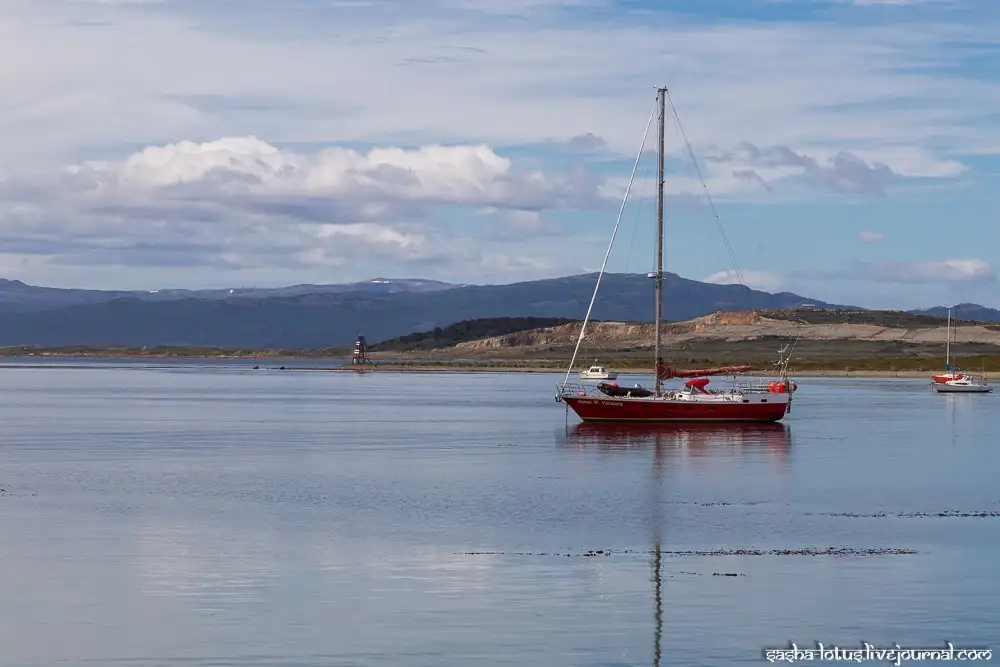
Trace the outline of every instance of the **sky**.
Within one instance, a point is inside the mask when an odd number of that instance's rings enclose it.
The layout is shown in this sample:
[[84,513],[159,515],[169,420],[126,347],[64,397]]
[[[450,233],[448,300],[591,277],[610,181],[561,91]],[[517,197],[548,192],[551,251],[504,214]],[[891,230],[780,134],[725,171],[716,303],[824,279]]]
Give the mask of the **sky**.
[[[31,0],[0,0],[0,276],[37,285],[113,289],[240,287],[347,282],[382,277],[435,279],[466,283],[505,283],[599,270],[621,210],[621,223],[606,270],[644,272],[655,269],[655,122],[643,141],[658,85],[670,89],[665,136],[665,269],[688,278],[748,286],[865,307],[914,308],[971,301],[999,308],[1000,227],[996,224],[1000,178],[1000,3],[991,0]],[[622,199],[638,154],[636,176],[623,212]]]

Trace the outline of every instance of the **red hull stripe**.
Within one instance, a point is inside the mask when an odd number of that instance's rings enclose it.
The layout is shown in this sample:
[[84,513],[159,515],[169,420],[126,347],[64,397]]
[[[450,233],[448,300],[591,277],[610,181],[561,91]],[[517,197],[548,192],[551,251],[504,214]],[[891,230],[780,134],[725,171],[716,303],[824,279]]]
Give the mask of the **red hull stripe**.
[[742,421],[773,422],[781,420],[786,413],[787,403],[780,399],[770,402],[702,404],[682,401],[611,400],[599,398],[563,396],[563,399],[583,421],[618,421],[641,422],[666,421]]

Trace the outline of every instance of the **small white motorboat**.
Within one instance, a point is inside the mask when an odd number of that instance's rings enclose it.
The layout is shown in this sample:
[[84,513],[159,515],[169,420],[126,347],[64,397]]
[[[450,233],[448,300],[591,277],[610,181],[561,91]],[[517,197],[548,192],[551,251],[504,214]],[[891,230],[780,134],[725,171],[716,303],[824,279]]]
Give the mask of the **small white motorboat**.
[[966,376],[943,382],[932,382],[931,385],[937,393],[987,393],[992,392],[992,387],[984,378],[976,379]]
[[594,363],[588,370],[579,372],[579,376],[580,380],[617,380],[617,373],[608,371],[606,367]]

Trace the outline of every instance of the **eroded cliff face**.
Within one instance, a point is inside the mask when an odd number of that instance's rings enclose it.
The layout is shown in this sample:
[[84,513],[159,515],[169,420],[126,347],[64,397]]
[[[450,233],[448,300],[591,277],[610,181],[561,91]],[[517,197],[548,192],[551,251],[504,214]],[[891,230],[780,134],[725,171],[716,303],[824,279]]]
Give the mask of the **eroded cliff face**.
[[[947,339],[947,326],[937,326],[910,328],[847,323],[807,324],[790,320],[765,317],[754,311],[717,312],[685,322],[667,324],[662,327],[664,343],[714,339],[730,341],[750,340],[768,337],[797,338],[808,340],[847,340],[902,341],[911,343],[944,344]],[[517,348],[529,348],[541,350],[559,350],[575,346],[582,325],[575,323],[561,326],[534,330],[459,344],[453,349],[473,352]],[[653,345],[654,329],[652,324],[604,322],[588,324],[585,340],[585,346],[607,349],[645,348]],[[961,325],[953,328],[953,341],[960,343],[979,343],[1000,345],[1000,331],[981,325]]]
[[[580,333],[580,323],[571,324],[514,333],[508,335],[457,344],[456,349],[475,351],[515,347],[559,347],[575,345]],[[655,330],[652,324],[602,323],[589,323],[586,332],[586,341],[601,341],[610,345],[625,346],[635,345],[637,340],[644,344],[652,339]]]

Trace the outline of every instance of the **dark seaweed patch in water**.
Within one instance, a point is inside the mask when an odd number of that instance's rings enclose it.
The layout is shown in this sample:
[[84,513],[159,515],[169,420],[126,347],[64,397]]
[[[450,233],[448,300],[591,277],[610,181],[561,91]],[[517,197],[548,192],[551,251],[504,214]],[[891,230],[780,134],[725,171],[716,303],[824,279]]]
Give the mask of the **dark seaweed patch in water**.
[[867,514],[846,512],[840,513],[829,512],[817,513],[806,513],[806,516],[822,516],[856,518],[886,518],[890,517],[897,518],[1000,518],[1000,511],[992,510],[970,511],[948,510],[934,513],[918,512],[902,512],[890,514],[884,512]]
[[[697,556],[701,557],[714,556],[816,556],[853,557],[888,555],[910,555],[920,553],[916,550],[897,548],[872,548],[858,549],[846,547],[831,547],[821,549],[785,549],[763,550],[739,548],[733,549],[670,551],[660,551],[661,556]],[[600,549],[576,552],[461,552],[454,555],[483,556],[537,556],[560,557],[587,557],[621,555],[640,556],[654,555],[655,551],[621,550]]]
[[833,556],[837,557],[854,556],[897,555],[918,554],[916,550],[896,548],[874,548],[858,549],[846,547],[832,547],[821,549],[787,549],[763,550],[739,548],[735,549],[721,549],[702,551],[667,551],[662,553],[669,556],[822,556]]
[[[711,576],[734,577],[745,577],[748,576],[744,573],[724,573],[714,572]],[[679,571],[676,573],[680,575],[699,576],[703,576],[704,573],[693,572],[687,571]],[[667,574],[668,578],[673,578],[673,575],[668,575]]]
[[0,487],[0,497],[7,497],[24,496],[37,497],[37,492],[27,493],[19,493],[7,486],[3,486],[5,487]]
[[722,501],[704,502],[688,501],[666,500],[662,504],[695,506],[706,507],[739,506],[753,506],[767,504],[774,504],[773,501],[736,501],[738,502]]

